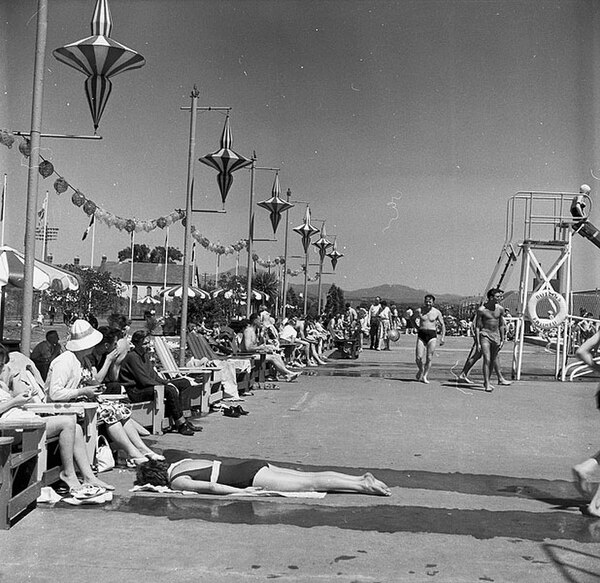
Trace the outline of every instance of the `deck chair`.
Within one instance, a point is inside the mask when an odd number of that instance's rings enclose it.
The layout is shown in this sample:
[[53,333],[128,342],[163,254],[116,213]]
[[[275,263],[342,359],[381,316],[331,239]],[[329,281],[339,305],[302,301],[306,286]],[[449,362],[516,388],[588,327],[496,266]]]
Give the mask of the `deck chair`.
[[237,388],[239,393],[243,393],[249,391],[251,387],[251,376],[253,359],[249,358],[237,358],[233,355],[227,356],[217,354],[210,345],[204,336],[195,332],[190,332],[187,337],[188,348],[195,359],[207,359],[212,362],[227,361],[235,365],[236,373]]
[[219,380],[215,378],[218,371],[209,367],[182,367],[178,366],[172,354],[163,337],[153,336],[155,352],[162,367],[160,371],[167,379],[173,379],[183,377],[187,378],[192,382],[191,401],[191,407],[200,409],[200,414],[207,414],[210,409],[210,405],[223,399],[223,393]]
[[45,424],[42,419],[32,420],[26,421],[0,420],[0,529],[9,529],[14,522],[25,513],[35,508],[41,491],[42,484],[39,478],[39,452],[42,447],[45,433]]
[[[577,360],[566,367],[565,372],[565,378],[567,378],[571,381],[578,377],[590,374],[594,372],[589,366],[581,361]],[[600,357],[594,358],[594,363],[600,364]]]

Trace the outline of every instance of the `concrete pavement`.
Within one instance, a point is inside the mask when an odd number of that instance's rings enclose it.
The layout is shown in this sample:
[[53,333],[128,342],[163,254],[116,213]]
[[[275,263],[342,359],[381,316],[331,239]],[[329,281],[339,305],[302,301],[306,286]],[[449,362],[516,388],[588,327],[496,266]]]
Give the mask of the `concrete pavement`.
[[279,391],[257,391],[242,404],[251,414],[234,420],[214,412],[203,420],[204,431],[189,438],[171,434],[150,440],[170,457],[210,455],[263,458],[303,469],[337,468],[354,474],[369,470],[393,488],[392,498],[330,493],[324,499],[233,499],[220,497],[131,495],[133,472],[119,469],[102,476],[117,486],[115,501],[104,507],[69,507],[39,508],[7,531],[0,531],[0,581],[204,581],[227,582],[278,579],[297,582],[342,581],[435,581],[448,582],[499,581],[597,581],[600,577],[600,522],[580,514],[581,500],[571,483],[570,466],[600,449],[594,380],[563,384],[552,379],[552,356],[539,347],[526,346],[523,380],[489,394],[454,382],[471,344],[468,338],[451,338],[437,352],[429,386],[414,381],[414,337],[402,336],[389,352],[363,351],[357,361],[333,361],[292,383],[279,383]]

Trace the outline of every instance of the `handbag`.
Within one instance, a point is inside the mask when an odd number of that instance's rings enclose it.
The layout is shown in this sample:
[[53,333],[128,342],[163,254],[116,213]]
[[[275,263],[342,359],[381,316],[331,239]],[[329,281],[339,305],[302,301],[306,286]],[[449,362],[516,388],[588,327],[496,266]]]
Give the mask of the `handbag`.
[[97,469],[99,473],[109,471],[115,467],[115,460],[111,449],[105,436],[99,435],[97,443],[97,451],[96,455],[97,465]]

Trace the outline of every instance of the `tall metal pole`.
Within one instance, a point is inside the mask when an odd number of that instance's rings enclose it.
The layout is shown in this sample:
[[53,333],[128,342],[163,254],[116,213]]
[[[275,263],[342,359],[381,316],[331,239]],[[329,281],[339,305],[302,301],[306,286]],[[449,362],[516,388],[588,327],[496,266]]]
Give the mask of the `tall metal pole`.
[[191,96],[190,132],[189,137],[187,179],[186,204],[183,269],[182,288],[181,320],[180,339],[180,366],[185,366],[185,352],[187,337],[188,299],[189,277],[190,247],[189,242],[191,236],[192,204],[194,176],[195,136],[196,131],[197,105],[199,94],[198,87],[194,86]]
[[319,279],[318,286],[318,311],[317,316],[321,314],[322,308],[321,309],[322,299],[322,284],[323,266],[324,258],[320,258],[319,267],[319,271],[318,275]]
[[308,293],[307,294],[308,288],[308,278],[309,256],[309,252],[310,244],[305,253],[304,285],[303,312],[304,317],[307,315]]
[[[289,218],[289,208],[286,212],[285,235],[284,247],[283,284],[281,315],[282,319],[286,317],[287,297],[287,270],[288,250]],[[289,204],[291,196],[292,193],[290,188],[288,188],[286,194],[286,199]]]
[[30,142],[31,149],[28,164],[28,175],[24,251],[24,271],[23,312],[21,332],[21,351],[25,354],[29,354],[31,341],[33,305],[33,282],[35,258],[35,239],[38,185],[39,178],[38,165],[42,120],[44,68],[47,34],[47,0],[38,0],[37,19],[37,28],[32,103]]
[[250,203],[249,201],[249,220],[247,254],[247,259],[248,263],[247,268],[247,286],[246,309],[246,318],[250,318],[251,312],[252,286],[252,254],[253,250],[254,228],[254,187],[256,163],[256,153],[253,152],[251,168]]

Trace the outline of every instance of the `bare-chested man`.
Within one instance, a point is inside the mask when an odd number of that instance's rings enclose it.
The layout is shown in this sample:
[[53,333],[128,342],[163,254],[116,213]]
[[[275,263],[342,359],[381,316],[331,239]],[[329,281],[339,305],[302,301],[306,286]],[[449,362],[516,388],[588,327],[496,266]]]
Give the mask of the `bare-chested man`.
[[477,352],[481,353],[483,357],[483,368],[484,388],[486,392],[490,392],[494,389],[490,383],[490,379],[498,354],[502,347],[505,341],[505,334],[506,330],[504,316],[505,312],[505,308],[499,303],[503,296],[503,291],[497,288],[492,288],[487,293],[487,301],[478,308],[475,323],[475,340]]
[[428,293],[424,298],[424,305],[418,310],[414,321],[417,329],[416,358],[416,362],[418,369],[416,379],[429,384],[428,376],[434,352],[437,345],[437,326],[439,325],[441,329],[440,340],[440,346],[444,344],[446,331],[443,317],[440,311],[434,307],[435,297]]

